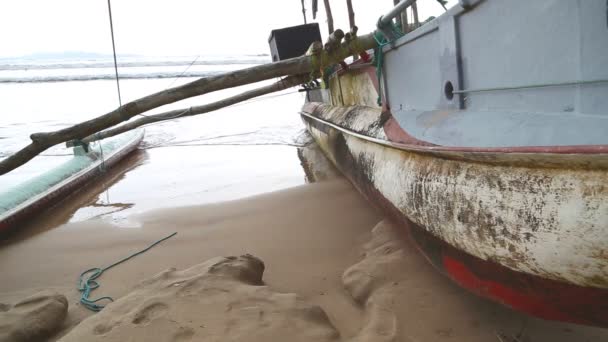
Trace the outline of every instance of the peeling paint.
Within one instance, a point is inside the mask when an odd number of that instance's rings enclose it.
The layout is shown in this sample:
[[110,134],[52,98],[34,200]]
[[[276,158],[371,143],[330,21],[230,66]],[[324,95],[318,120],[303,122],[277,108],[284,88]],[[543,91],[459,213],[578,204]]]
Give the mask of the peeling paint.
[[[351,70],[349,73],[335,74],[330,78],[329,87],[332,94],[336,94],[332,100],[332,104],[339,106],[363,105],[373,107],[378,107],[377,102],[378,92],[373,80],[370,78],[375,77],[375,67],[369,66],[363,69]],[[336,96],[342,97],[338,100]]]

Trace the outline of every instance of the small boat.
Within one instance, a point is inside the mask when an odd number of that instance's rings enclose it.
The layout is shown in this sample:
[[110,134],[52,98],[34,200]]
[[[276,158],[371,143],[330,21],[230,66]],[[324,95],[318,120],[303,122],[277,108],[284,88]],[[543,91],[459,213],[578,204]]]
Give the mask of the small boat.
[[545,319],[608,327],[608,39],[606,0],[575,1],[462,1],[439,17],[383,46],[383,63],[377,67],[360,60],[329,75],[327,89],[310,90],[300,115],[310,133],[335,166],[374,204],[401,226],[433,265],[459,285],[479,295],[512,308]]
[[86,148],[82,146],[74,146],[74,156],[67,161],[52,169],[0,193],[0,238],[18,230],[21,225],[41,212],[57,204],[61,199],[83,187],[87,183],[92,181],[106,170],[114,165],[135,149],[143,138],[145,131],[141,129],[128,132],[106,139],[101,142],[89,144]]

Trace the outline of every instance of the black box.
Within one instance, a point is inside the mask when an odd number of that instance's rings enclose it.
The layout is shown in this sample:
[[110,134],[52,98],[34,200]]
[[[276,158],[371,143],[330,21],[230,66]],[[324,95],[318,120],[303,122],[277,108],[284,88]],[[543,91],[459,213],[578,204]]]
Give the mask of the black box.
[[273,62],[300,56],[304,54],[312,43],[316,41],[321,42],[321,38],[319,26],[317,23],[310,23],[296,26],[273,30],[271,32],[269,39],[268,38]]

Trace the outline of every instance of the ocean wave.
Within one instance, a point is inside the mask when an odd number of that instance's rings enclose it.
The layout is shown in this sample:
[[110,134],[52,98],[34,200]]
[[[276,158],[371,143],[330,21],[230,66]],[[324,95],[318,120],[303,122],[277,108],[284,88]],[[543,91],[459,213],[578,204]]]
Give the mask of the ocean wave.
[[[82,81],[109,80],[115,80],[115,74],[94,74],[92,75],[76,75],[44,76],[22,77],[0,77],[0,83],[34,83],[57,82]],[[147,79],[180,78],[190,78],[209,77],[227,72],[225,71],[192,71],[190,72],[160,72],[119,74],[119,78],[122,80],[129,79]]]
[[[259,64],[269,62],[268,57],[264,57],[229,59],[230,58],[205,60],[175,60],[164,61],[160,60],[135,61],[129,62],[118,62],[118,68],[133,67],[160,67],[179,66],[200,65],[222,65]],[[108,68],[114,68],[113,61],[110,60],[106,61],[75,62],[37,63],[22,63],[0,64],[0,71],[11,70],[43,70],[66,69]]]

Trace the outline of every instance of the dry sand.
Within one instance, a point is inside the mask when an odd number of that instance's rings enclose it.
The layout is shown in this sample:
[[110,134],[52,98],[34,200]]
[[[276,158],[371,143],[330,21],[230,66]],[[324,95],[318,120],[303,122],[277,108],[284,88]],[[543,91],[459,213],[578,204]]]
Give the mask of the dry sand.
[[84,321],[63,338],[62,342],[96,341],[117,342],[128,340],[141,341],[189,341],[193,340],[214,341],[268,341],[289,336],[289,341],[337,341],[340,333],[333,327],[324,311],[318,306],[309,304],[295,294],[278,293],[262,282],[264,267],[263,261],[249,255],[239,257],[215,258],[182,271],[173,269],[162,272],[139,285],[135,290],[118,300],[98,314]]
[[[174,231],[179,233],[155,248],[105,273],[100,279],[101,286],[91,297],[109,295],[118,300],[103,311],[79,325],[65,338],[69,341],[100,339],[112,341],[135,340],[281,341],[286,340],[326,341],[333,340],[380,341],[608,341],[608,330],[542,321],[512,311],[469,294],[436,272],[395,227],[381,221],[381,217],[343,178],[327,181],[227,203],[153,211],[135,218],[143,224],[140,228],[118,228],[98,220],[66,225],[1,247],[0,252],[0,306],[0,319],[13,310],[10,305],[41,290],[51,290],[64,295],[69,301],[68,315],[55,339],[62,337],[79,322],[92,314],[79,305],[75,283],[80,272],[91,267],[103,267]],[[265,262],[265,273],[256,258],[248,257],[222,259],[217,256],[236,256],[249,253]],[[183,299],[183,283],[194,284],[187,287],[197,301]]]
[[380,218],[345,180],[334,180],[227,203],[154,211],[138,218],[142,223],[142,228],[118,228],[99,221],[90,221],[66,225],[0,248],[0,302],[11,303],[42,289],[52,289],[66,295],[70,305],[66,329],[90,314],[79,305],[75,283],[80,272],[91,267],[103,267],[174,231],[179,234],[152,250],[117,267],[102,276],[100,287],[92,296],[108,295],[117,298],[126,294],[139,282],[171,267],[184,269],[217,256],[239,255],[249,253],[261,258],[266,265],[264,281],[276,291],[297,293],[312,302],[323,306],[333,323],[346,335],[354,334],[363,316],[342,288],[341,273],[360,258],[359,246],[368,238],[370,229]]

